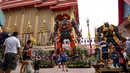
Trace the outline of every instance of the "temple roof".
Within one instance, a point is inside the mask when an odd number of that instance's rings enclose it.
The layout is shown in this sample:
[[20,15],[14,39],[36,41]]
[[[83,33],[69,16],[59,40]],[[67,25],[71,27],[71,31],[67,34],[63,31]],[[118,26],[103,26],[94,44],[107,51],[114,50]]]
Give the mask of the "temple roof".
[[43,2],[35,5],[35,7],[44,7],[54,5],[58,3],[58,1],[56,0],[44,0]]
[[74,6],[77,5],[77,2],[71,0],[69,1],[59,1],[57,5],[53,6],[50,6],[50,9],[57,10],[59,10],[69,8]]
[[0,7],[3,9],[13,8],[18,7],[24,6],[33,5],[41,2],[41,0],[7,0],[9,1],[5,1],[0,4]]

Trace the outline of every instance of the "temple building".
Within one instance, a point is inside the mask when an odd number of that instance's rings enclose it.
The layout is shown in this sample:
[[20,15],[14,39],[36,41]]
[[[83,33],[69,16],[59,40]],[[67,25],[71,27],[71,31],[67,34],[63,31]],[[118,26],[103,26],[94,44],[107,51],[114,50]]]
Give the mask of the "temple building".
[[130,0],[118,0],[118,6],[119,12],[118,10],[119,14],[119,25],[118,26],[119,30],[124,37],[130,37]]
[[12,32],[14,31],[18,31],[20,34],[22,38],[23,43],[25,43],[32,35],[35,38],[36,42],[36,44],[46,44],[50,41],[48,41],[50,35],[53,31],[54,25],[55,24],[54,19],[58,14],[62,14],[65,13],[69,15],[70,15],[71,19],[75,19],[79,24],[78,11],[78,7],[77,0],[3,0],[0,4],[0,6],[4,13],[6,18],[6,22],[4,26],[4,31]]

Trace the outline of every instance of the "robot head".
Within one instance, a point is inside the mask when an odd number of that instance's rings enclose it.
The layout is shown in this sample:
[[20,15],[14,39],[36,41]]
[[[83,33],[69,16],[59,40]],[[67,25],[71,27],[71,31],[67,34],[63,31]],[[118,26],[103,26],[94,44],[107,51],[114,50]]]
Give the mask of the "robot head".
[[66,14],[59,14],[55,17],[55,21],[63,21],[70,20],[70,16],[69,15],[65,13]]
[[107,22],[106,22],[103,24],[107,27],[109,27],[109,23]]

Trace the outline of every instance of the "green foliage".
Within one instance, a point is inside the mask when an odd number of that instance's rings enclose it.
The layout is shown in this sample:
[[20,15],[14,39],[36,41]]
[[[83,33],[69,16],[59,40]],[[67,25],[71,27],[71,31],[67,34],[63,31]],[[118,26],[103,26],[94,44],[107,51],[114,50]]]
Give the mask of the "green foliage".
[[92,63],[85,61],[80,60],[78,61],[73,61],[72,63],[68,64],[68,68],[90,68],[90,64]]
[[54,61],[48,61],[50,60],[46,61],[40,60],[40,68],[53,68],[54,67],[53,62]]

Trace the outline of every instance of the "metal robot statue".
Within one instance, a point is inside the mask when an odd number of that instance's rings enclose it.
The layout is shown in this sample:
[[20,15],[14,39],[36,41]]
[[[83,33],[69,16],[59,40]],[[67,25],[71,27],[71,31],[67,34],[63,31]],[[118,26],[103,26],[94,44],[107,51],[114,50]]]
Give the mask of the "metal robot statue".
[[49,40],[52,41],[50,40],[54,41],[54,39],[57,35],[57,41],[56,39],[57,45],[56,50],[58,54],[60,54],[60,50],[62,49],[63,40],[65,39],[69,39],[71,48],[73,50],[71,52],[75,55],[77,52],[75,46],[76,48],[73,32],[72,34],[72,29],[73,27],[76,33],[79,38],[82,38],[82,36],[80,32],[79,33],[78,25],[74,20],[70,21],[70,16],[68,14],[64,14],[62,15],[60,14],[56,16],[55,20],[56,24],[54,26],[54,31]]

